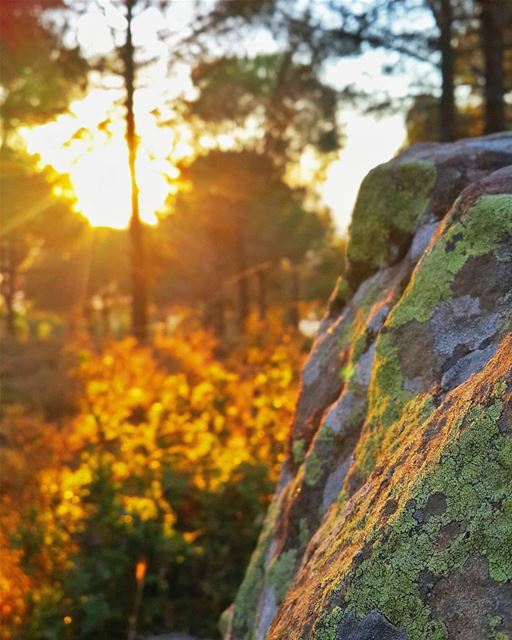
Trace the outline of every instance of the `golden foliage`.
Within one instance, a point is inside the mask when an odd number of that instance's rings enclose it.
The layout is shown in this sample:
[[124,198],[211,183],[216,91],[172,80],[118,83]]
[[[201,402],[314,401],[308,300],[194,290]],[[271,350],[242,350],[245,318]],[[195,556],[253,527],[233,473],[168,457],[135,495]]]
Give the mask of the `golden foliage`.
[[[3,430],[9,442],[10,468],[20,473],[22,490],[9,485],[0,513],[5,534],[2,538],[2,611],[9,627],[16,627],[26,615],[27,601],[32,607],[52,590],[52,598],[63,598],[58,581],[51,578],[65,573],[87,524],[99,507],[90,494],[98,470],[107,470],[113,487],[116,525],[128,533],[136,524],[157,523],[164,537],[175,536],[176,515],[166,495],[165,479],[168,469],[180,474],[194,490],[214,493],[235,480],[237,471],[243,463],[265,465],[273,481],[284,455],[284,442],[294,406],[297,377],[301,356],[297,340],[288,336],[281,329],[262,346],[255,346],[253,339],[236,353],[222,360],[215,356],[216,345],[211,336],[202,332],[160,339],[154,346],[141,348],[131,339],[110,343],[98,354],[89,349],[76,349],[81,361],[79,373],[84,388],[80,411],[65,426],[48,425],[13,408],[10,421],[4,415]],[[20,530],[42,538],[43,543],[32,557],[27,558],[27,544],[20,544]],[[179,531],[185,543],[193,545],[199,532]],[[20,437],[39,444],[36,452],[22,449]],[[139,575],[140,556],[134,559],[134,575]],[[13,532],[24,553],[12,545]],[[38,461],[34,466],[27,456]],[[17,508],[24,503],[26,510]]]

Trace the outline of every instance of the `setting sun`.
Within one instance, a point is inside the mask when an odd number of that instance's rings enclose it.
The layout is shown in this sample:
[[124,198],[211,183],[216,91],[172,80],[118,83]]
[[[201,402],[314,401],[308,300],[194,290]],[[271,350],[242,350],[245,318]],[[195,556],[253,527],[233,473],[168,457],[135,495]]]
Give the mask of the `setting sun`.
[[[69,173],[76,197],[79,211],[95,226],[126,228],[130,217],[130,182],[128,166],[128,154],[123,129],[122,114],[111,126],[111,135],[96,131],[98,124],[106,117],[108,92],[91,91],[86,98],[72,105],[73,114],[59,117],[56,121],[23,131],[29,152],[40,154],[44,164],[48,163],[61,173]],[[321,190],[324,200],[332,209],[338,227],[343,233],[347,228],[359,183],[373,163],[381,161],[393,154],[403,140],[404,126],[399,115],[380,120],[370,115],[363,116],[350,113],[347,128],[347,144],[339,159],[331,165]],[[162,208],[168,195],[177,190],[177,185],[168,181],[179,176],[177,169],[169,163],[169,151],[173,145],[176,158],[189,157],[195,150],[186,140],[186,131],[179,132],[185,140],[173,144],[173,131],[159,128],[148,109],[139,112],[137,120],[142,143],[138,151],[137,164],[141,217],[148,225],[156,222],[156,212]],[[211,136],[204,135],[198,140],[203,152],[220,141]],[[86,126],[87,142],[72,139],[79,122]],[[370,157],[366,152],[369,143],[380,142]],[[228,149],[231,145],[232,138],[226,136],[220,140]]]
[[[90,221],[91,225],[123,228],[128,225],[131,209],[128,158],[122,114],[109,114],[109,102],[111,98],[106,91],[91,91],[86,98],[73,104],[69,114],[61,116],[51,123],[23,130],[29,152],[40,154],[42,163],[51,165],[59,172],[69,174],[76,195],[78,210]],[[153,117],[146,112],[141,114],[138,120],[141,137],[137,160],[137,172],[140,195],[141,218],[150,225],[156,222],[155,212],[162,208],[169,193],[173,191],[175,185],[169,184],[168,177],[177,177],[177,170],[167,161],[172,138],[170,132],[158,131]],[[109,119],[108,132],[101,124]]]
[[[123,228],[127,226],[130,216],[130,183],[126,145],[122,139],[114,139],[102,146],[98,146],[78,160],[70,172],[80,211],[87,217],[93,226],[107,226],[117,228]],[[153,161],[141,151],[137,163],[137,170],[139,183],[141,216],[144,221],[151,224],[156,222],[155,211],[161,208],[164,203],[169,186]]]

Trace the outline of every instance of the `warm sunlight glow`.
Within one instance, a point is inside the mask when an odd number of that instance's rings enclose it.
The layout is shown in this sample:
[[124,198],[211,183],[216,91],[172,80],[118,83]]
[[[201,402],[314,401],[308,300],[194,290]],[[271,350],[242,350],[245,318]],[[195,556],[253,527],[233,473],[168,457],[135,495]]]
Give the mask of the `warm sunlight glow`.
[[[111,113],[112,94],[108,91],[92,90],[84,100],[73,103],[70,114],[59,117],[54,122],[22,131],[30,153],[39,153],[43,163],[50,164],[59,172],[69,174],[75,191],[79,211],[88,218],[93,226],[127,227],[131,213],[130,178],[122,112]],[[171,132],[159,130],[153,116],[145,109],[137,118],[139,136],[141,140],[137,160],[137,173],[140,196],[140,210],[142,219],[151,225],[156,222],[155,212],[163,207],[167,195],[175,190],[174,185],[168,183],[168,178],[176,179],[177,175],[176,169],[168,161],[172,138]]]
[[[127,154],[121,116],[112,126],[112,134],[108,136],[96,130],[97,125],[106,115],[108,92],[92,91],[85,100],[73,104],[73,116],[62,116],[52,123],[25,131],[24,136],[30,152],[41,154],[43,162],[52,164],[59,172],[69,173],[77,197],[79,210],[87,217],[93,226],[126,227],[130,217],[130,183]],[[327,173],[327,179],[321,191],[326,203],[331,207],[339,231],[344,234],[349,226],[351,212],[360,182],[371,167],[390,158],[398,150],[405,137],[405,129],[401,115],[389,116],[378,120],[371,116],[356,114],[350,111],[341,114],[346,123],[347,142],[338,159],[332,164]],[[174,157],[181,158],[194,154],[194,146],[185,139],[173,143],[173,133],[168,129],[159,128],[147,110],[138,116],[138,126],[141,139],[137,164],[141,216],[146,223],[156,223],[155,211],[161,210],[169,193],[176,193],[176,185],[167,180],[177,180],[180,172],[167,160],[172,146]],[[202,150],[210,149],[220,142],[207,134],[198,139]],[[68,141],[73,138],[77,120],[87,127],[83,140]],[[231,136],[224,136],[222,141],[227,148],[233,143]],[[301,168],[307,173],[308,165]],[[307,165],[309,158],[305,156],[304,161]]]
[[345,234],[349,226],[352,211],[361,182],[367,173],[376,165],[390,159],[398,150],[405,140],[406,133],[402,114],[396,114],[378,119],[369,114],[362,115],[347,111],[343,114],[345,123],[346,145],[341,151],[339,159],[331,164],[328,170],[323,190],[323,196],[325,201],[332,209],[337,228],[341,234]]
[[[123,139],[110,141],[103,146],[98,146],[78,160],[70,172],[80,211],[87,217],[93,226],[108,226],[118,228],[126,227],[129,221],[131,205],[130,182],[126,149]],[[150,223],[156,223],[155,211],[161,208],[164,203],[168,188],[166,181],[146,154],[140,153],[137,163],[137,170],[140,194],[140,206],[141,216],[144,221]]]

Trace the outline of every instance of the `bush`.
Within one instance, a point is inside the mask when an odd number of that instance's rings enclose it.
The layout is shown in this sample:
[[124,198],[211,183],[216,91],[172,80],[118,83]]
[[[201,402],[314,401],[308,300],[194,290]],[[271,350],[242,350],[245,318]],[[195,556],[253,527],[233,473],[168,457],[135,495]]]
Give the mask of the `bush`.
[[83,390],[79,411],[57,434],[59,455],[50,456],[37,472],[25,512],[17,516],[9,552],[12,566],[26,582],[22,608],[10,617],[18,638],[124,639],[131,625],[139,631],[184,630],[213,637],[219,615],[232,599],[257,536],[283,454],[285,436],[294,406],[297,373],[301,357],[299,340],[287,337],[281,329],[272,346],[268,338],[264,349],[248,341],[242,352],[222,362],[214,356],[215,343],[202,332],[166,339],[151,348],[139,348],[132,340],[109,344],[100,354],[85,352],[79,374]]

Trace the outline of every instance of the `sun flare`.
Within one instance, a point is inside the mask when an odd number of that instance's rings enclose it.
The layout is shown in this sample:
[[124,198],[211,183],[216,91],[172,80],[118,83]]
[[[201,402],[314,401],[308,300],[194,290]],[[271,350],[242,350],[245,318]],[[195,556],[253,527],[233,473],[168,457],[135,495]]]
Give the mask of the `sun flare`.
[[[92,226],[106,226],[118,228],[125,228],[129,221],[131,210],[130,179],[128,168],[127,150],[123,140],[112,139],[103,146],[97,146],[78,160],[70,170],[70,175],[77,199],[79,209],[89,220]],[[153,161],[145,153],[140,152],[137,161],[137,176],[140,194],[140,206],[141,216],[144,221],[151,224],[156,222],[155,212],[162,208],[169,190],[169,186]]]
[[[25,129],[23,135],[29,152],[40,154],[43,163],[53,166],[58,172],[69,175],[77,200],[77,208],[90,222],[92,226],[103,226],[123,228],[128,225],[131,213],[131,193],[127,146],[124,136],[124,124],[122,116],[118,114],[110,124],[108,134],[97,127],[108,116],[108,104],[104,102],[106,92],[91,91],[86,98],[72,105],[72,114],[62,116],[48,124]],[[169,183],[168,178],[178,172],[169,164],[168,153],[171,145],[169,134],[158,129],[153,118],[144,112],[138,119],[138,126],[141,142],[137,155],[137,179],[139,191],[141,217],[146,223],[153,224],[157,221],[156,212],[161,210],[169,193],[174,190],[174,185]]]

